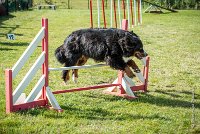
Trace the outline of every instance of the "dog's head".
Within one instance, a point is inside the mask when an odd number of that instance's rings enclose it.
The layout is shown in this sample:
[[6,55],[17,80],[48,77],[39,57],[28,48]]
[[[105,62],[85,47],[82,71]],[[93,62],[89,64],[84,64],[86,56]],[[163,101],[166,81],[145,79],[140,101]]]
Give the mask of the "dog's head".
[[55,52],[55,56],[60,63],[63,64],[65,63],[66,59],[65,52],[65,50],[62,44],[61,46],[56,49]]
[[123,37],[119,39],[118,43],[119,43],[122,49],[124,54],[122,54],[126,57],[129,57],[134,56],[139,59],[143,59],[142,58],[147,56],[148,54],[144,51],[143,46],[143,44],[139,37],[134,33],[131,31],[132,32],[127,31],[125,32]]

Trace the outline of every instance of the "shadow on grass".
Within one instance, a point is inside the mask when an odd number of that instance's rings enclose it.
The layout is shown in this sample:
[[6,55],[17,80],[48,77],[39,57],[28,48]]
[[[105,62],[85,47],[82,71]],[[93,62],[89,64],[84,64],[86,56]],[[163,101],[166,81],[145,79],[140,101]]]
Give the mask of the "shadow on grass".
[[[193,103],[188,101],[182,100],[180,100],[181,96],[182,95],[174,95],[173,93],[169,93],[164,91],[159,91],[161,90],[155,92],[161,93],[165,95],[169,95],[177,98],[170,98],[158,96],[151,95],[147,93],[136,93],[136,97],[137,96],[139,97],[136,99],[130,100],[126,100],[129,101],[133,102],[135,101],[144,103],[148,103],[153,105],[162,106],[174,107],[189,108],[189,109],[192,108],[192,104],[194,104],[196,109],[197,108],[200,109],[200,104],[196,102]],[[98,96],[86,95],[87,97],[96,98],[102,98],[106,100],[107,101],[111,102],[120,100],[125,99],[125,98],[114,96],[109,97],[111,96],[104,95]],[[192,95],[191,94],[190,92],[183,91],[178,93],[183,93],[188,95]],[[195,96],[196,98],[200,96],[197,93]],[[180,99],[177,99],[178,97]],[[178,91],[173,91],[176,92]],[[171,92],[173,92],[172,90]],[[191,97],[192,99],[192,96]]]
[[[10,25],[4,22],[5,21],[10,19],[11,18],[16,17],[12,15],[7,15],[9,16],[5,16],[1,17],[0,15],[0,28],[2,29],[6,29],[6,32],[2,33],[0,33],[0,37],[4,37],[5,36],[6,37],[8,33],[13,33],[13,31],[17,30],[16,29],[20,28],[20,25]],[[18,36],[23,36],[23,34],[19,34],[15,33],[14,34]]]
[[14,50],[18,50],[16,49],[4,48],[0,48],[0,51],[5,51]]
[[[0,37],[4,37],[7,38],[7,33],[6,34],[4,33],[0,33]],[[15,33],[14,32],[15,36],[23,36],[23,34],[19,34]],[[9,33],[10,33],[12,32],[7,32]]]
[[11,26],[7,25],[9,26],[2,25],[4,26],[1,26],[1,28],[6,28],[15,29],[20,27],[20,29],[33,29],[31,28],[21,28],[20,25]]
[[[173,97],[181,97],[181,95],[181,94],[192,95],[192,91],[184,91],[170,90],[163,90],[165,91],[161,90],[156,90],[155,92],[164,94],[169,95]],[[195,97],[200,97],[200,95],[199,94],[195,94]],[[176,95],[175,93],[180,94],[180,95]]]
[[0,16],[0,27],[2,25],[4,21],[8,20],[8,19],[16,17],[16,16],[10,14],[6,16]]
[[[98,120],[138,120],[142,119],[147,120],[162,120],[166,121],[170,120],[170,118],[161,116],[157,113],[150,114],[146,115],[138,114],[125,113],[118,111],[111,111],[103,108],[91,107],[87,108],[83,107],[76,107],[72,105],[61,105],[61,107],[64,111],[64,113],[51,112],[50,113],[48,109],[42,109],[38,108],[38,109],[31,110],[20,112],[20,114],[29,114],[33,116],[36,116],[41,114],[46,117],[49,118],[67,118],[72,116],[73,119],[73,117],[81,119]],[[89,95],[91,94],[84,95],[84,97],[98,99],[102,99],[106,101],[111,103],[115,101],[124,100],[131,102],[137,101],[137,103],[147,103],[152,105],[156,105],[162,107],[167,107],[165,106],[172,108],[172,107],[185,108],[191,109],[193,103],[187,101],[170,98],[163,97],[156,95],[156,96],[148,94],[140,93],[137,94],[140,96],[138,99],[128,100],[125,99],[120,97],[105,95],[104,94],[100,95]],[[200,109],[200,104],[196,103],[194,103],[195,107],[196,108]],[[186,94],[188,93],[189,94],[187,91]]]
[[175,99],[172,99],[164,97],[155,96],[148,94],[143,95],[142,97],[138,98],[139,102],[152,104],[153,105],[162,106],[175,107],[186,108],[190,108],[188,109],[192,108],[192,104],[193,104],[196,106],[194,107],[200,109],[200,104],[195,102],[194,103],[187,101]]
[[30,43],[22,42],[0,42],[1,46],[28,46],[29,44]]
[[64,118],[66,115],[67,113],[67,116],[73,115],[74,116],[77,118],[93,120],[127,120],[138,120],[142,119],[147,120],[166,120],[166,121],[170,120],[169,118],[160,116],[161,115],[155,114],[149,115],[131,114],[124,113],[118,112],[113,112],[100,108],[91,108],[87,109],[77,108],[69,106],[61,106],[66,114],[62,114],[58,115],[52,114],[45,115],[46,117],[53,118]]
[[[10,33],[14,33],[12,32],[18,28],[20,28],[20,25],[16,25],[14,26],[1,26],[1,28],[7,29],[9,30],[5,33],[1,34],[2,38],[4,36],[8,36],[6,35]],[[14,34],[18,36],[23,36],[23,34],[19,34],[15,33]]]

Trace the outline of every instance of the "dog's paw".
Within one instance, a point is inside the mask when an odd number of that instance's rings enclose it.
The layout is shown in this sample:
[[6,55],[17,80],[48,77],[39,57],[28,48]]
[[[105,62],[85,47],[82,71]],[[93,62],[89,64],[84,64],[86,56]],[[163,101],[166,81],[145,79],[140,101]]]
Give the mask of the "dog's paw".
[[134,69],[135,74],[136,73],[140,73],[141,72],[140,69],[136,68],[138,69]]
[[62,77],[64,85],[67,85],[70,78],[68,75],[64,77]]
[[68,83],[67,81],[63,81],[63,85],[65,86],[69,84]]

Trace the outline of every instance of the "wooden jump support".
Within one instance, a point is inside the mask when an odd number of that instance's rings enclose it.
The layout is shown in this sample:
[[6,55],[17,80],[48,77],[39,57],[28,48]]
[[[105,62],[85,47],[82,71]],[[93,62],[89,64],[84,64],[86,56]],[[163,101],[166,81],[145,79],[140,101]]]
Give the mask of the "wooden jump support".
[[[141,83],[140,85],[136,85],[123,71],[118,71],[118,78],[111,84],[105,84],[93,86],[76,88],[74,89],[59,90],[51,92],[49,85],[49,71],[67,70],[76,69],[84,69],[98,67],[107,66],[104,64],[91,65],[77,66],[66,67],[56,68],[49,68],[48,65],[48,19],[44,18],[42,20],[42,27],[41,29],[25,51],[24,52],[12,69],[5,69],[6,95],[6,113],[16,112],[16,111],[38,107],[42,107],[53,108],[59,112],[63,111],[62,110],[53,94],[59,94],[63,93],[81,91],[85,90],[89,90],[103,88],[109,88],[103,92],[106,93],[131,99],[136,98],[134,92],[140,90],[146,92],[147,90],[148,79],[149,61],[149,57],[144,58],[142,61],[144,65],[143,73],[136,73],[137,76]],[[40,55],[23,79],[19,84],[13,92],[13,80],[37,47],[40,41],[42,41],[42,51]],[[23,93],[25,89],[29,84],[40,67],[42,69],[42,73],[40,78],[36,84],[27,97],[26,97],[25,93]],[[123,20],[122,25],[123,29],[127,30],[128,23],[127,20]]]

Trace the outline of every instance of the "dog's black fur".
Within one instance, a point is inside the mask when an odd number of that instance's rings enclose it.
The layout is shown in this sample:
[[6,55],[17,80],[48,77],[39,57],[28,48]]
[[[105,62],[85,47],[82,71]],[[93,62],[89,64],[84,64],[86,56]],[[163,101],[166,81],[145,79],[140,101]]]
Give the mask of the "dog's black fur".
[[[123,57],[128,57],[135,56],[139,59],[141,59],[146,56],[146,55],[143,49],[143,45],[141,40],[140,39],[135,33],[119,29],[112,28],[108,29],[104,29],[98,28],[99,29],[94,29],[88,28],[90,29],[83,29],[72,32],[65,40],[63,44],[55,50],[55,55],[58,61],[66,67],[71,66],[77,65],[80,59],[84,56],[86,59],[91,58],[98,62],[102,62],[104,61],[111,67],[118,70],[123,70],[127,67],[127,63],[123,60]],[[66,78],[68,71],[63,71],[63,77],[64,81],[67,81]],[[84,63],[83,64],[80,63],[82,66]]]

